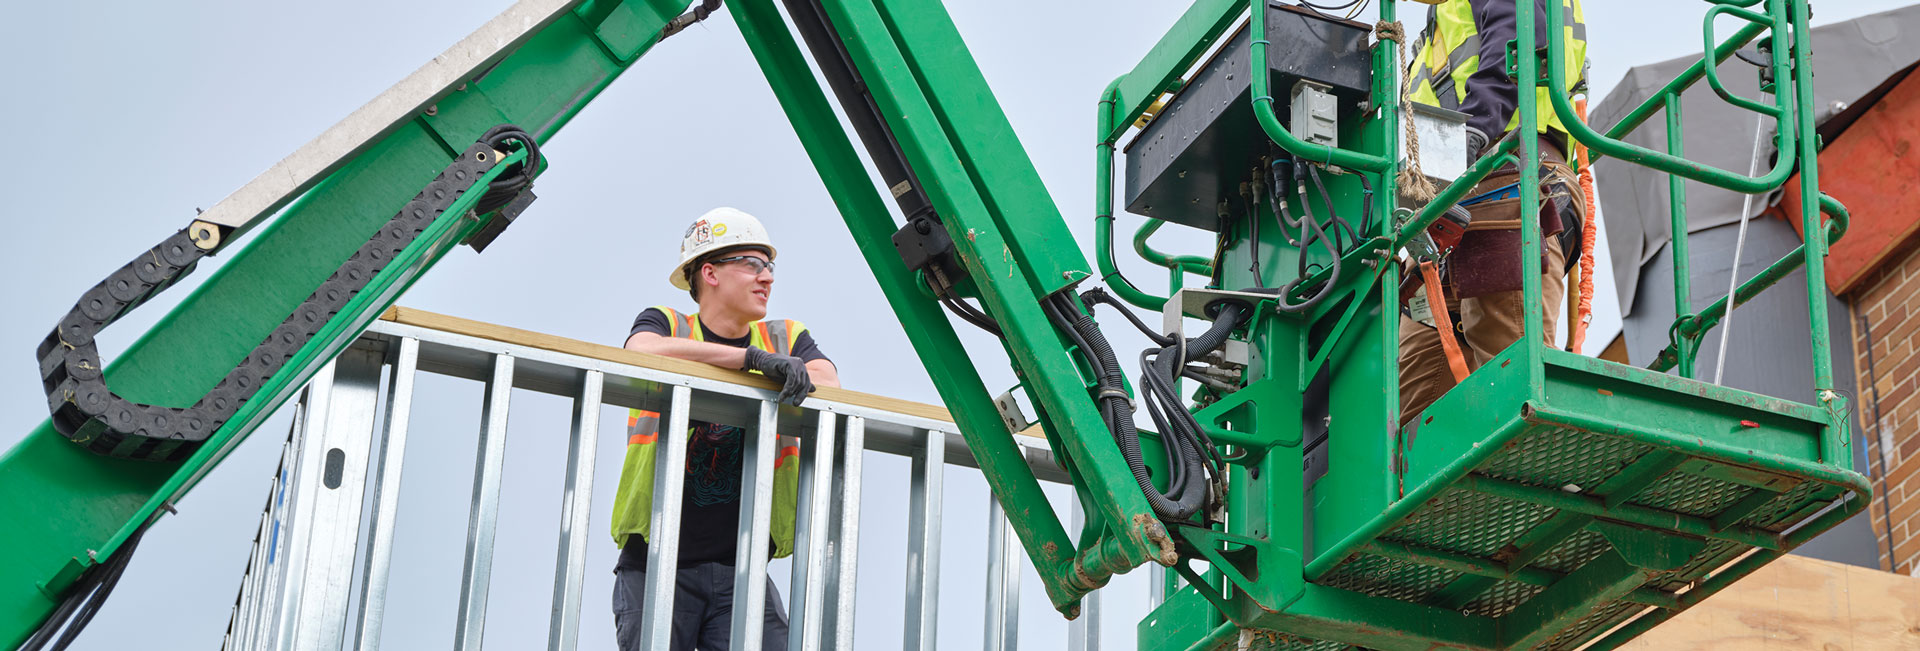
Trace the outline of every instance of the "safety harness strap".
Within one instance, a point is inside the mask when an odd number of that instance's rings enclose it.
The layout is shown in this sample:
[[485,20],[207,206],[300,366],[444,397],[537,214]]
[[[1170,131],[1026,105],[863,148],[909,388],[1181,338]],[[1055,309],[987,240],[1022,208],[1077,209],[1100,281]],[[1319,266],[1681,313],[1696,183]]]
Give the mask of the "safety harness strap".
[[1426,259],[1419,264],[1424,287],[1434,319],[1434,325],[1440,336],[1443,349],[1456,383],[1464,381],[1469,373],[1462,350],[1454,337],[1455,327],[1442,290],[1436,263]]

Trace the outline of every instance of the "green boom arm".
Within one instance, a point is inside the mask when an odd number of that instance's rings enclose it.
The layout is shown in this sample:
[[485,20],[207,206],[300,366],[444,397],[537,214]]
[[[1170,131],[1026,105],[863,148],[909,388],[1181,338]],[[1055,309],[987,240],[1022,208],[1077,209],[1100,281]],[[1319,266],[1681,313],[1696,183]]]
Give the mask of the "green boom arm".
[[[1021,539],[1059,609],[1075,614],[1080,596],[1142,562],[1173,560],[1171,538],[1133,482],[1061,337],[1040,307],[1041,300],[1092,277],[1092,272],[943,7],[936,0],[857,0],[787,3],[817,56],[837,40],[844,72],[868,80],[869,100],[886,116],[883,139],[861,134],[867,148],[890,148],[941,220],[974,292],[1002,330],[1007,351],[1039,406],[1049,434],[1071,467],[1094,470],[1076,478],[1092,523],[1078,545],[1068,536],[994,411],[989,395],[950,324],[888,241],[898,227],[885,208],[772,0],[741,0],[731,9],[900,319],[918,334],[915,345],[1005,506]],[[105,369],[105,384],[130,403],[179,408],[202,400],[378,230],[483,131],[503,121],[523,125],[538,142],[550,137],[650,47],[688,21],[669,26],[691,3],[671,0],[526,0],[467,40],[505,44],[491,49],[457,46],[201,217],[230,241],[258,227],[244,247]],[[460,219],[470,204],[454,204],[400,274],[384,276],[331,319],[234,414],[207,437],[162,460],[135,460],[88,451],[45,422],[0,459],[0,519],[16,532],[1,543],[9,560],[0,570],[0,644],[18,646],[56,610],[73,585],[93,575],[200,479],[416,278],[477,226]],[[826,27],[809,32],[802,16]]]

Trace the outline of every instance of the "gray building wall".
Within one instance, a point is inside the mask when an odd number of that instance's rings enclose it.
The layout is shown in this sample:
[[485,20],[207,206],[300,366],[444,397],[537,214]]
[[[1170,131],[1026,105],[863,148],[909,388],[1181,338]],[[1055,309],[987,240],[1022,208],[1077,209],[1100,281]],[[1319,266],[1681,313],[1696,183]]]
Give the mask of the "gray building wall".
[[[1814,400],[1806,277],[1803,269],[1792,274],[1732,313],[1722,385],[1807,404]],[[1635,365],[1646,367],[1668,343],[1668,329],[1675,318],[1672,254],[1667,243],[1641,267],[1633,307],[1622,325],[1630,360]],[[1726,294],[1738,229],[1738,222],[1690,233],[1691,312],[1700,311]],[[1823,289],[1821,293],[1827,305],[1835,388],[1850,399],[1856,470],[1866,471],[1865,445],[1861,435],[1848,305]],[[1879,544],[1865,516],[1853,518],[1796,550],[1796,554],[1877,569]],[[1791,227],[1777,219],[1757,218],[1750,220],[1738,278],[1748,279],[1798,246],[1801,239]],[[1696,368],[1696,379],[1712,382],[1721,333],[1719,328],[1706,333]]]

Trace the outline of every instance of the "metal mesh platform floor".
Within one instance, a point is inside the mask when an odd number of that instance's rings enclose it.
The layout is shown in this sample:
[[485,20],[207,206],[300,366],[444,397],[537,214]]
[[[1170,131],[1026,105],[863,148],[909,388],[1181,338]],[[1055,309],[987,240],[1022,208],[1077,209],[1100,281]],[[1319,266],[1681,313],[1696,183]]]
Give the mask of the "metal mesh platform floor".
[[[1447,487],[1315,582],[1323,586],[1456,610],[1469,615],[1501,619],[1504,639],[1511,623],[1516,639],[1538,635],[1546,638],[1528,647],[1554,650],[1574,649],[1639,614],[1681,610],[1692,602],[1685,595],[1718,572],[1742,571],[1728,565],[1748,552],[1788,546],[1777,535],[1841,503],[1853,488],[1793,477],[1655,447],[1644,442],[1552,424],[1534,423],[1461,481]],[[1598,523],[1630,527],[1652,535],[1696,542],[1676,567],[1651,570],[1622,596],[1582,609],[1564,609],[1514,622],[1517,612],[1561,581],[1578,576],[1603,555],[1624,552],[1615,545],[1639,543],[1611,540]],[[1273,649],[1347,648],[1342,645],[1275,636]],[[1681,531],[1649,525],[1663,521],[1694,524]]]

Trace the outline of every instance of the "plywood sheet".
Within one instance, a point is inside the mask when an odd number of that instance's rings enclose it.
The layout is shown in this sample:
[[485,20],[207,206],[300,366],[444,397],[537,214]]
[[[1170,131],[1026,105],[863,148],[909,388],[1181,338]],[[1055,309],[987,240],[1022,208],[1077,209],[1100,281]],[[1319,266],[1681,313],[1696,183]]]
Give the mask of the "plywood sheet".
[[1621,648],[1639,650],[1794,650],[1845,651],[1920,650],[1920,578],[1790,555],[1767,566]]

